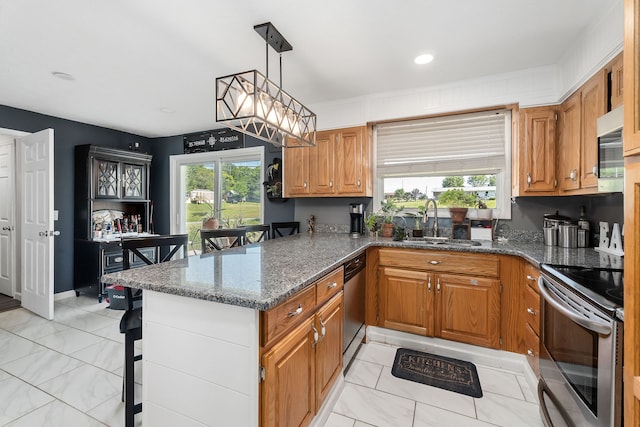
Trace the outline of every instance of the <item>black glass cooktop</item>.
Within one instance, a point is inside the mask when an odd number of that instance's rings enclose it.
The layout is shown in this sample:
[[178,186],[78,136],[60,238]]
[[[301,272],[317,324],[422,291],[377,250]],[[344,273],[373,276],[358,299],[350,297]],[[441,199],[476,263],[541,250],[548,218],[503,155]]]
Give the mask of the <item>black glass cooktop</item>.
[[[579,291],[584,288],[590,291],[588,296],[592,297],[591,292],[595,294],[616,306],[623,307],[623,301],[624,277],[622,269],[577,267],[557,266],[552,265],[545,269],[552,273],[556,272],[555,276],[571,285]],[[559,275],[564,277],[558,277]]]

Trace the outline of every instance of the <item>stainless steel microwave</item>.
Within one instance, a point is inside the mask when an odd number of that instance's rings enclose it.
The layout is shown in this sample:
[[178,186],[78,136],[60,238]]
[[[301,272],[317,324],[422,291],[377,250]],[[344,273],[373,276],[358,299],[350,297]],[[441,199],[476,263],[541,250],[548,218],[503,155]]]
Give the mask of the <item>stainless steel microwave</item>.
[[623,107],[622,106],[613,110],[601,117],[597,119],[598,149],[598,192],[622,192],[624,189],[624,171],[623,148],[622,134],[623,120]]

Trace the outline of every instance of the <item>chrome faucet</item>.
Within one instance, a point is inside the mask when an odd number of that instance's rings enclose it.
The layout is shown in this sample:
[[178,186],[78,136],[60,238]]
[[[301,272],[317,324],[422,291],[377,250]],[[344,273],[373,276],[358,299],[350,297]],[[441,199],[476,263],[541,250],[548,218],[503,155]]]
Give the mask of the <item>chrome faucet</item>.
[[434,221],[432,229],[433,231],[433,237],[438,237],[438,221],[437,204],[435,199],[429,198],[428,198],[425,204],[424,211],[423,220],[424,224],[428,222],[428,209],[429,205],[432,201],[433,204],[434,210]]

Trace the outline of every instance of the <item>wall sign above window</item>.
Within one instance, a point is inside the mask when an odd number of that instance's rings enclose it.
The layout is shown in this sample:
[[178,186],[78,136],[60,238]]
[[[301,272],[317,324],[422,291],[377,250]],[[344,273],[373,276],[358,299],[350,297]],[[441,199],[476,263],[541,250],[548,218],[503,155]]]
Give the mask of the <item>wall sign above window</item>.
[[184,153],[187,154],[203,152],[216,151],[241,148],[245,148],[245,135],[237,130],[227,129],[217,129],[213,130],[184,135],[183,139],[184,147]]

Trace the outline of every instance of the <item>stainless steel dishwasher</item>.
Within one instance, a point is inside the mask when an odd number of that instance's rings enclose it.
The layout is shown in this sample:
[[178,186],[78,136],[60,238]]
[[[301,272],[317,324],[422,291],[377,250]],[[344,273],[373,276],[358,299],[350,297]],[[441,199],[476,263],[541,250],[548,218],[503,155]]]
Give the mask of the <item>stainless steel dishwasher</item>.
[[362,253],[344,264],[344,309],[343,313],[344,317],[343,354],[343,369],[346,370],[363,340],[365,335],[365,326],[364,328],[365,317],[366,255]]

